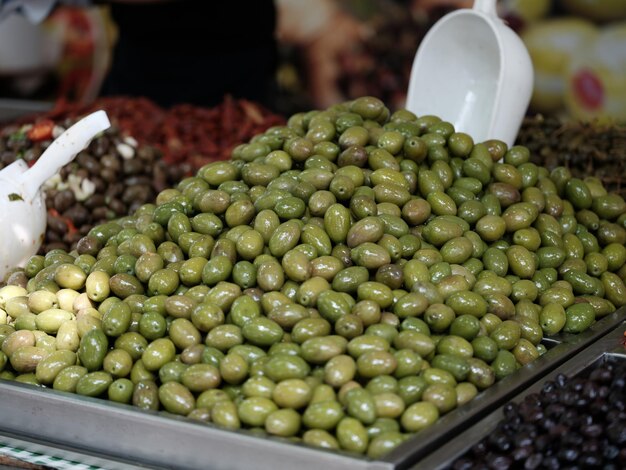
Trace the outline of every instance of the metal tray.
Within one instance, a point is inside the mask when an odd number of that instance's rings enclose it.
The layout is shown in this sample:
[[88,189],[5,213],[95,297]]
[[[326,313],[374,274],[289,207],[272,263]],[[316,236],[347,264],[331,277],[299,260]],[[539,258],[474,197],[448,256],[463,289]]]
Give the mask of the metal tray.
[[110,460],[113,467],[147,466],[151,468],[192,468],[207,467],[218,469],[252,468],[273,470],[297,461],[299,470],[327,468],[333,469],[400,470],[410,467],[498,407],[509,398],[559,366],[574,355],[618,326],[626,317],[625,307],[599,321],[583,334],[564,336],[547,341],[548,351],[542,357],[491,387],[466,405],[447,414],[425,432],[417,434],[378,461],[348,453],[318,449],[276,438],[261,438],[248,431],[231,431],[160,412],[143,411],[131,406],[0,380],[0,434],[19,441],[23,447],[53,449],[59,457],[82,455],[81,462]]
[[[554,379],[559,374],[563,374],[569,377],[575,376],[606,361],[626,361],[626,346],[623,341],[626,333],[626,322],[580,352],[527,389],[506,402],[521,402],[527,395],[540,392],[545,382]],[[449,468],[458,458],[463,456],[470,448],[494,431],[504,416],[503,411],[504,406],[500,406],[483,419],[460,434],[453,440],[440,447],[410,469],[415,470],[432,470]]]

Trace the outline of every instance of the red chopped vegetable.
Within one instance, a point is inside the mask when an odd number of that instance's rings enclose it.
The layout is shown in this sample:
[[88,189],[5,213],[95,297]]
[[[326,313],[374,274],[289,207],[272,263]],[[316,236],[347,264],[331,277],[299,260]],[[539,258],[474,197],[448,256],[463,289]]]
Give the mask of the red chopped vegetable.
[[69,217],[65,217],[58,212],[55,208],[50,207],[47,210],[50,215],[59,219],[63,221],[67,228],[66,232],[71,235],[75,233],[79,231],[75,226],[73,222]]
[[35,123],[31,129],[27,133],[27,137],[34,142],[38,142],[51,139],[54,126],[55,125],[53,121],[49,119],[45,119]]
[[[189,163],[196,169],[209,162],[229,158],[234,147],[249,140],[255,135],[263,132],[270,127],[284,124],[285,120],[282,116],[276,115],[259,104],[243,99],[235,99],[227,95],[223,102],[216,107],[208,108],[185,104],[176,105],[169,109],[163,109],[150,100],[143,98],[117,96],[101,98],[88,105],[74,104],[59,100],[53,110],[35,118],[46,118],[36,125],[30,132],[42,132],[42,140],[50,138],[54,122],[62,123],[63,119],[74,119],[99,109],[105,109],[111,122],[140,143],[154,146],[161,150],[166,163]],[[44,123],[48,123],[49,133],[43,135]],[[33,122],[33,116],[24,119],[23,122]],[[29,138],[35,140],[29,133]]]

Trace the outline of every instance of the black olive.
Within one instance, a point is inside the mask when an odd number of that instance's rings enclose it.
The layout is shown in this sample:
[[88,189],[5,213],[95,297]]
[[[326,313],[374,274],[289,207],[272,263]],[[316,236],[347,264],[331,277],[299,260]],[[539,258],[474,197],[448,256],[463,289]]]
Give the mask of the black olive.
[[599,424],[589,424],[582,427],[581,428],[581,433],[585,436],[591,438],[595,438],[601,436],[603,432],[603,427]]
[[543,455],[539,453],[536,453],[532,455],[525,461],[524,465],[524,469],[527,470],[533,470],[539,467],[541,464],[543,460]]

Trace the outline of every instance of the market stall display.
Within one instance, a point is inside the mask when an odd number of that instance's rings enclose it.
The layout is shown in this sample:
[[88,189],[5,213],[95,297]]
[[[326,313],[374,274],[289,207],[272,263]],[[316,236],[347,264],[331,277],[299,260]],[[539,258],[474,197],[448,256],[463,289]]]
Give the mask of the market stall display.
[[[286,0],[300,41],[289,41],[283,27],[276,30],[282,48],[299,56],[279,68],[279,91],[272,104],[285,115],[312,108],[286,119],[257,104],[228,97],[212,110],[184,104],[166,110],[141,97],[107,97],[86,105],[57,101],[52,111],[24,118],[0,131],[0,170],[18,159],[31,165],[61,131],[94,109],[106,109],[115,126],[46,184],[47,230],[41,251],[0,281],[0,455],[56,468],[253,468],[273,470],[297,462],[299,469],[391,470],[453,468],[625,467],[626,247],[626,191],[622,182],[626,132],[615,120],[624,117],[625,9],[618,0],[560,0],[503,0],[497,4],[504,23],[521,35],[537,71],[530,111],[556,114],[528,116],[515,141],[489,130],[487,137],[444,113],[442,101],[448,98],[454,109],[465,95],[457,80],[440,95],[422,85],[419,89],[439,98],[434,105],[407,110],[406,92],[416,47],[439,15],[474,2],[467,0],[327,0],[307,15],[307,2]],[[63,95],[72,100],[96,95],[82,86],[85,68],[68,64]],[[91,36],[71,41],[81,57],[91,56]],[[471,112],[471,125],[489,121],[485,106]],[[462,75],[461,59],[435,82]],[[69,24],[63,34],[86,32],[86,23]],[[437,70],[450,53],[435,54]],[[506,118],[518,118],[510,105],[504,107]],[[515,102],[525,109],[527,103],[518,92]],[[586,122],[566,122],[567,115]]]
[[478,143],[435,116],[417,116],[403,109],[392,114],[377,98],[365,97],[320,111],[301,113],[234,148],[231,160],[210,163],[125,217],[95,227],[78,242],[76,251],[53,250],[26,263],[22,285],[7,285],[0,294],[6,324],[2,326],[2,377],[213,423],[219,428],[251,430],[256,435],[284,438],[323,448],[340,449],[378,459],[410,440],[474,397],[547,353],[545,339],[562,333],[579,334],[625,305],[626,203],[595,178],[575,179],[564,167],[550,171],[530,162],[530,151],[494,140]]

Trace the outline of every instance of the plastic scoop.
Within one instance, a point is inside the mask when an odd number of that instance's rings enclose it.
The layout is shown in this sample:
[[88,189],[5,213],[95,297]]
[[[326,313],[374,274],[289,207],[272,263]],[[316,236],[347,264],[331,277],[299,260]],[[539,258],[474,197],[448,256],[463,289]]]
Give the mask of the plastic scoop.
[[105,111],[97,111],[82,119],[64,132],[50,145],[31,168],[22,160],[18,160],[0,171],[0,281],[10,269],[23,265],[29,257],[37,253],[42,243],[45,233],[47,212],[41,186],[64,166],[73,160],[79,152],[83,150],[96,135],[111,126]]
[[530,56],[521,39],[496,14],[496,0],[475,0],[473,9],[461,9],[446,15],[431,28],[419,46],[412,68],[407,99],[406,108],[418,115],[434,114],[453,124],[458,132],[464,132],[472,136],[477,143],[490,139],[499,139],[512,146],[518,133],[532,94],[534,74]]

